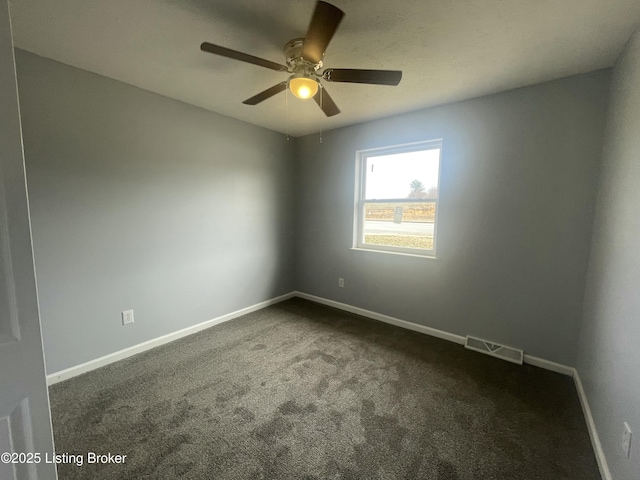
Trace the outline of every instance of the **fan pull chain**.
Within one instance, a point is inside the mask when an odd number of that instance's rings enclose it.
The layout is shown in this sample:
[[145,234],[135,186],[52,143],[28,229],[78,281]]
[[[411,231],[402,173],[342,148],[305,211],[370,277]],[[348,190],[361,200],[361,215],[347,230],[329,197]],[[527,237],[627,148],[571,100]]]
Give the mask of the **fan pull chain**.
[[288,96],[289,98],[289,90],[288,87],[285,91],[285,123],[286,141],[290,141],[289,133],[288,129],[289,121]]
[[[323,107],[323,88],[324,87],[320,86],[320,107],[323,112],[324,112]],[[323,126],[322,128],[323,123],[321,123],[320,134],[319,143],[322,144]]]

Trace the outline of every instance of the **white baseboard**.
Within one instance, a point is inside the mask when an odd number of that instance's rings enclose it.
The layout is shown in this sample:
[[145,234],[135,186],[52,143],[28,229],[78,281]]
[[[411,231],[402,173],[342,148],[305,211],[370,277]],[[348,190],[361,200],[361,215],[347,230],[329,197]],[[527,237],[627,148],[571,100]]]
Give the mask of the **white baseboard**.
[[[407,329],[453,342],[457,344],[464,345],[466,337],[418,324],[343,303],[298,291],[295,291],[224,315],[201,323],[133,346],[51,374],[47,376],[47,384],[51,385],[137,354],[233,319],[283,301],[296,296],[305,299]],[[571,367],[529,355],[525,353],[523,362],[542,368],[574,377],[575,368]]]
[[[326,305],[363,316],[408,329],[463,345],[465,344],[465,337],[463,336],[436,329],[382,314],[339,302],[297,291],[295,291],[295,296]],[[524,363],[573,377],[575,371],[573,367],[568,366],[526,354],[524,356]]]
[[587,424],[588,431],[601,475],[603,480],[612,480],[612,478],[608,465],[596,428],[595,424],[585,392],[578,371],[574,368],[574,380],[582,408]]
[[548,370],[558,373],[573,377],[575,371],[574,367],[572,367],[530,355],[524,353],[524,363],[525,363]]
[[465,342],[465,337],[429,327],[400,319],[382,314],[339,302],[297,291],[293,294],[298,297],[329,306],[345,311],[363,316],[369,318],[377,320],[403,328],[415,331],[463,345]]
[[95,359],[51,374],[47,376],[47,384],[52,385],[79,375],[88,372],[153,348],[173,341],[219,324],[286,300],[295,296],[294,291],[284,295],[267,300],[259,303],[221,316],[181,330],[152,339],[110,354]]

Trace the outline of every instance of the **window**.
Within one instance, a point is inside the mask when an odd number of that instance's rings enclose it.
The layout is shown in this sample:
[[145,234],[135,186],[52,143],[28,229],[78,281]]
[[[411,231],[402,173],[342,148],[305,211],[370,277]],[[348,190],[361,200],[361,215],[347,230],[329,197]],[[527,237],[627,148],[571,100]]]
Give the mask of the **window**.
[[355,239],[354,244],[355,248],[435,257],[440,161],[442,145],[442,140],[436,140],[405,145],[394,146],[357,152],[357,167]]

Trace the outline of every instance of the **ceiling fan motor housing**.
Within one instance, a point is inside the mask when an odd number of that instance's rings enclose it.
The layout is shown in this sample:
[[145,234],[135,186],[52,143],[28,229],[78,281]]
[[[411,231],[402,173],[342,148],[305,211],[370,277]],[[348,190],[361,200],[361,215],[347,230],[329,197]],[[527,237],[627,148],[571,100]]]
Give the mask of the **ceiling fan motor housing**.
[[297,38],[289,41],[284,47],[284,52],[286,59],[286,63],[290,71],[291,72],[297,74],[307,74],[312,75],[323,66],[323,62],[320,61],[316,64],[310,62],[302,58],[302,51],[305,38]]
[[284,52],[288,69],[293,74],[288,78],[287,87],[299,98],[305,99],[314,96],[320,86],[316,71],[322,67],[322,61],[315,63],[309,62],[302,57],[302,52],[304,44],[304,38],[297,38],[288,42],[284,48]]

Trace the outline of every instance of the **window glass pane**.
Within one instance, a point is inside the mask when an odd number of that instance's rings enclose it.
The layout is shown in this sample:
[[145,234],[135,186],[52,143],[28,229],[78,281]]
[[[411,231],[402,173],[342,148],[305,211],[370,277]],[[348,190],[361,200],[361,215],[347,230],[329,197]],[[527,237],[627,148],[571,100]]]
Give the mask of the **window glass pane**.
[[425,150],[405,152],[385,155],[369,156],[366,159],[365,199],[369,200],[374,199],[431,198],[437,198],[437,192],[440,148]]
[[436,201],[426,201],[424,202],[365,203],[364,208],[365,213],[363,227],[364,244],[409,248],[418,249],[433,250],[433,245],[436,205]]

